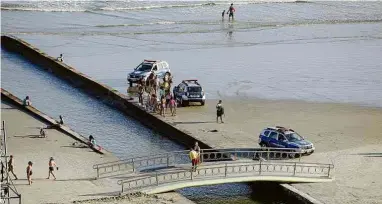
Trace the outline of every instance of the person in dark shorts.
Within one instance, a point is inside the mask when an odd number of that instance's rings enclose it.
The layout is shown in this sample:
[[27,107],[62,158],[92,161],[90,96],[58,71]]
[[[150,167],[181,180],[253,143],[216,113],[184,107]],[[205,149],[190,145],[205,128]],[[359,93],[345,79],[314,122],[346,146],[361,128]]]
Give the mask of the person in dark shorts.
[[50,179],[50,175],[51,175],[55,178],[53,179],[56,180],[56,178],[53,172],[55,167],[58,171],[58,168],[55,162],[53,157],[50,157],[49,164],[49,171],[48,178],[46,179]]
[[27,177],[29,185],[31,185],[33,183],[32,178],[32,176],[31,178],[33,172],[32,171],[32,167],[33,163],[30,161],[29,160],[28,165],[26,170],[27,176]]
[[15,173],[14,172],[14,159],[13,155],[10,155],[10,158],[8,162],[8,172],[11,172],[15,178],[16,181],[18,179]]
[[231,5],[228,10],[227,13],[228,15],[229,13],[229,20],[231,17],[233,21],[234,18],[234,16],[235,8],[233,7],[233,3],[231,3]]
[[222,100],[219,100],[218,104],[216,106],[217,113],[217,117],[216,120],[218,124],[218,120],[220,116],[221,123],[224,123],[222,119],[222,117],[224,114],[224,107],[222,105]]

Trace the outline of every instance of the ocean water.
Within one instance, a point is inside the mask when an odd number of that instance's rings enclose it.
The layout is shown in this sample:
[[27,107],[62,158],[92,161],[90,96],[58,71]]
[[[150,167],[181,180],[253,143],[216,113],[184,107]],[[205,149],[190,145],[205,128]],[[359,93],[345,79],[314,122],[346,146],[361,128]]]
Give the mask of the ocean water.
[[144,59],[158,59],[168,61],[176,82],[190,78],[198,78],[205,89],[208,98],[213,99],[228,97],[255,97],[269,99],[286,99],[325,102],[350,103],[382,107],[382,13],[382,1],[266,1],[232,1],[236,9],[235,21],[222,20],[221,15],[222,10],[227,10],[231,1],[88,1],[3,1],[1,5],[2,34],[14,35],[27,41],[54,56],[64,53],[65,62],[96,79],[113,87],[122,92],[126,92],[126,75]]
[[[1,1],[1,35],[13,35],[23,39],[53,56],[63,53],[65,62],[98,81],[110,85],[125,94],[127,86],[126,75],[144,59],[158,59],[168,61],[176,82],[190,78],[197,78],[203,86],[209,99],[232,97],[242,98],[253,97],[276,100],[285,99],[325,102],[351,103],[382,108],[382,1],[293,1],[273,0],[252,1],[232,0],[236,9],[234,22],[221,18],[221,12],[227,9],[231,1],[94,1],[90,0],[74,1],[59,1]],[[1,86],[21,97],[31,92],[34,105],[56,118],[61,114],[66,115],[65,121],[78,132],[85,134],[94,134],[101,144],[121,158],[143,152],[172,151],[184,148],[163,138],[123,115],[80,92],[18,57],[2,51]],[[251,188],[243,184],[228,184],[216,186],[185,189],[180,191],[185,196],[200,203],[289,203],[281,198],[270,200],[257,197]]]

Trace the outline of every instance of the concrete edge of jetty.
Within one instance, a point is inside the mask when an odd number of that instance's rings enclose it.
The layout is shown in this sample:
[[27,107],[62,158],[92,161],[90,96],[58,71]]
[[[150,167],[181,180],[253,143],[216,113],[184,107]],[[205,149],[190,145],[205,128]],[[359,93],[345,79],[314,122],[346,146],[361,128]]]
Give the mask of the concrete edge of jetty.
[[[23,106],[23,104],[22,100],[15,96],[13,94],[2,88],[1,89],[1,100],[8,102],[14,105],[20,109],[20,110],[25,111],[36,117],[36,118],[41,120],[53,126],[52,128],[53,128],[63,133],[84,144],[88,144],[88,139],[64,125],[60,125],[59,122],[32,106]],[[101,150],[97,148],[89,147],[90,148],[97,153],[102,154],[112,154],[106,150],[102,148]]]
[[[33,63],[38,65],[43,69],[57,76],[62,79],[67,81],[75,87],[84,90],[84,92],[102,101],[108,105],[119,110],[125,114],[135,119],[151,129],[175,141],[188,147],[193,146],[194,142],[198,141],[200,147],[204,149],[211,149],[211,146],[203,142],[198,140],[187,133],[162,120],[156,116],[145,111],[133,103],[129,102],[126,96],[114,89],[108,86],[95,81],[88,76],[80,72],[74,68],[48,55],[39,49],[34,47],[28,43],[14,36],[7,36],[1,35],[1,46],[8,51],[17,53],[24,57]],[[303,203],[318,204],[311,197],[304,193],[299,191],[293,191],[294,188],[288,184],[279,185],[292,195],[297,196]]]
[[67,81],[75,87],[84,90],[84,92],[104,102],[110,106],[117,109],[140,122],[149,128],[171,139],[188,147],[193,146],[194,142],[198,141],[201,148],[207,149],[211,148],[210,146],[194,138],[188,134],[176,128],[170,124],[147,112],[136,105],[128,101],[127,96],[108,86],[95,81],[88,76],[78,71],[72,67],[62,62],[58,61],[37,48],[24,41],[13,36],[1,36],[1,46],[8,51],[18,53],[30,61],[40,66],[40,67],[62,79]]

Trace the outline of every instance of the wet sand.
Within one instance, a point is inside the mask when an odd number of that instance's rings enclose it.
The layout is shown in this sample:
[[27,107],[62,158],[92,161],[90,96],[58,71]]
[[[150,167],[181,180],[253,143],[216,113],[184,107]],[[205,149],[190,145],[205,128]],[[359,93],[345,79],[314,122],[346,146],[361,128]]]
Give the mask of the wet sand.
[[382,108],[363,107],[349,104],[313,103],[298,101],[274,101],[255,99],[222,99],[225,110],[224,124],[216,124],[216,112],[215,108],[217,101],[207,101],[204,107],[198,105],[184,108],[180,107],[177,111],[177,116],[172,117],[168,114],[164,119],[178,128],[191,134],[196,138],[216,148],[253,147],[258,147],[258,136],[263,127],[280,125],[292,128],[314,143],[317,151],[313,154],[302,159],[306,161],[314,162],[335,163],[335,181],[331,183],[315,184],[299,184],[293,185],[298,189],[325,203],[382,203],[382,197],[380,193],[382,186],[381,158],[382,154],[382,136],[381,132],[382,126]]
[[[56,130],[52,129],[46,130],[47,138],[38,138],[40,127],[46,127],[46,124],[9,104],[2,101],[1,106],[1,117],[6,123],[8,154],[13,154],[15,161],[15,165],[14,170],[19,179],[13,181],[17,190],[22,196],[22,203],[34,204],[49,203],[70,203],[77,200],[97,199],[110,196],[115,196],[120,192],[121,188],[117,183],[117,178],[112,179],[110,178],[95,180],[96,175],[93,164],[117,160],[117,158],[111,154],[101,155],[86,147],[79,148],[80,144],[72,145],[76,141],[72,138]],[[168,193],[159,197],[147,196],[134,196],[121,199],[121,203],[183,203],[187,202],[192,203],[179,194],[173,193]],[[59,169],[54,171],[58,180],[53,180],[53,176],[48,181],[48,161],[51,156],[54,157]],[[33,184],[29,187],[25,172],[28,161],[33,161]],[[100,200],[85,202],[87,203],[99,203]],[[15,199],[10,203],[16,203]]]

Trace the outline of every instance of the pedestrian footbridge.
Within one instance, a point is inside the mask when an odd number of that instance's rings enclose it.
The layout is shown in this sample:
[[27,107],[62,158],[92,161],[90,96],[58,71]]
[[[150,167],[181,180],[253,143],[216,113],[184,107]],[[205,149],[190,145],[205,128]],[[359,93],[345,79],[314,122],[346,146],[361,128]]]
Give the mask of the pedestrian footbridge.
[[210,185],[229,183],[265,181],[283,183],[306,183],[331,182],[334,178],[333,176],[334,168],[333,164],[311,163],[301,162],[302,153],[289,149],[262,149],[210,149],[201,151],[201,158],[202,162],[196,170],[192,170],[187,151],[172,152],[161,154],[138,157],[112,162],[94,165],[93,168],[97,170],[97,178],[114,177],[118,175],[128,175],[127,179],[122,179],[117,182],[121,187],[121,193],[126,193],[139,191],[151,194],[166,192],[187,187]]

